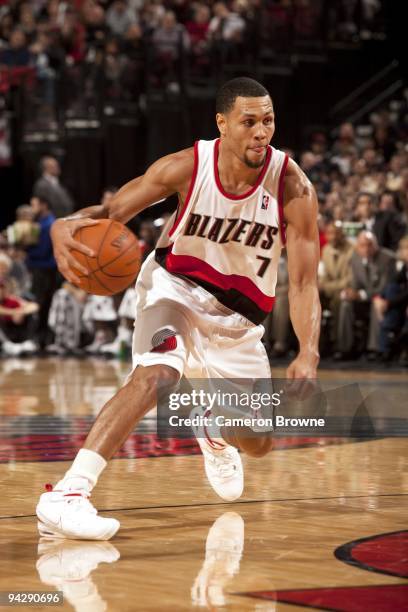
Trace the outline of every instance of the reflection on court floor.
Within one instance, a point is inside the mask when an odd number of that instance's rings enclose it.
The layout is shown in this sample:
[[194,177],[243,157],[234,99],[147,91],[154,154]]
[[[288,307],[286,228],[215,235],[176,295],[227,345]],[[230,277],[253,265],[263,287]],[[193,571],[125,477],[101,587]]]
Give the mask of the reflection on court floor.
[[[408,585],[406,517],[408,513],[408,448],[405,438],[388,438],[355,442],[349,439],[287,436],[277,439],[272,453],[261,459],[244,458],[246,487],[242,498],[234,504],[221,503],[208,485],[195,440],[160,440],[155,433],[155,416],[151,413],[134,433],[101,478],[92,500],[103,515],[118,517],[123,527],[111,542],[90,542],[38,539],[34,506],[45,482],[54,482],[65,471],[104,401],[124,381],[128,366],[117,362],[37,359],[0,362],[0,522],[0,591],[13,590],[63,591],[65,602],[60,610],[132,612],[178,612],[196,610],[228,610],[243,612],[282,612],[306,608],[354,612],[401,611],[407,609]],[[408,380],[402,376],[384,375],[374,383],[383,385],[385,398],[392,388],[398,393]],[[368,376],[362,382],[368,392],[373,379]]]

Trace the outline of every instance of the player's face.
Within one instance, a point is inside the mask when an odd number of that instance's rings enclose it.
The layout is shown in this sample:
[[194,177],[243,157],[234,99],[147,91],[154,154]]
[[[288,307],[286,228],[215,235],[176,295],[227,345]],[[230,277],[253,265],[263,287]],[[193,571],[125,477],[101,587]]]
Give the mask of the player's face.
[[275,129],[274,113],[271,98],[267,96],[253,98],[237,97],[233,108],[226,114],[217,114],[217,123],[223,138],[224,145],[244,163],[251,168],[260,168],[264,163],[268,146],[273,136]]

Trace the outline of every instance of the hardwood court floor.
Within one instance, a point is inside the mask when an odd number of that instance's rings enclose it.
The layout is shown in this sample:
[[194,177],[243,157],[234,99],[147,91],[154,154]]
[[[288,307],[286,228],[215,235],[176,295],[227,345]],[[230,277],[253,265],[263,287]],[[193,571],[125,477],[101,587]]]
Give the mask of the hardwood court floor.
[[[49,359],[0,362],[0,527],[0,590],[64,591],[65,603],[60,610],[97,611],[146,611],[223,610],[264,612],[300,610],[302,605],[314,609],[374,612],[408,610],[408,543],[406,527],[408,512],[408,445],[405,438],[387,438],[354,443],[337,439],[282,439],[268,456],[258,460],[244,457],[246,484],[244,496],[234,504],[221,503],[206,483],[202,460],[194,444],[159,444],[152,432],[154,421],[148,418],[104,473],[92,498],[101,513],[118,518],[123,527],[111,542],[39,541],[34,514],[36,500],[45,482],[54,482],[66,469],[82,441],[94,415],[122,381],[128,366],[115,362]],[[407,376],[394,374],[342,373],[337,377],[384,384],[385,391],[408,383]]]

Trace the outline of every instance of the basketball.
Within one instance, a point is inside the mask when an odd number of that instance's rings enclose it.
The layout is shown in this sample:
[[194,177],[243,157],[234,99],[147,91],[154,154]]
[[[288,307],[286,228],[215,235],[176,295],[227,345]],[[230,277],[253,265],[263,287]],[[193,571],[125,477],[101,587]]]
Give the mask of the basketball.
[[82,275],[77,270],[73,270],[80,279],[76,286],[91,294],[109,296],[123,291],[133,283],[140,269],[141,252],[138,240],[132,232],[120,222],[109,219],[103,219],[93,226],[80,228],[74,235],[74,239],[95,251],[96,257],[89,257],[73,249],[72,254],[78,262],[89,270],[89,276]]

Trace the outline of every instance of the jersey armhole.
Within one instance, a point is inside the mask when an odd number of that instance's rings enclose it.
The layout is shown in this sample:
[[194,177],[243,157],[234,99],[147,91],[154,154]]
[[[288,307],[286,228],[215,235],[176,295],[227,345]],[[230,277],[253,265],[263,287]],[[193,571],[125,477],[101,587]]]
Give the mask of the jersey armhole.
[[180,211],[180,197],[179,199],[179,203],[177,208],[177,212],[174,224],[169,233],[169,238],[173,235],[177,229],[181,221],[184,216],[191,198],[195,184],[198,171],[199,161],[199,154],[198,149],[199,141],[195,141],[194,146],[194,162],[193,171],[190,182],[189,187],[186,198],[184,204]]
[[278,185],[278,201],[279,221],[280,233],[282,245],[285,246],[286,244],[286,233],[284,215],[284,181],[289,159],[288,155],[286,153],[285,156],[280,173]]

